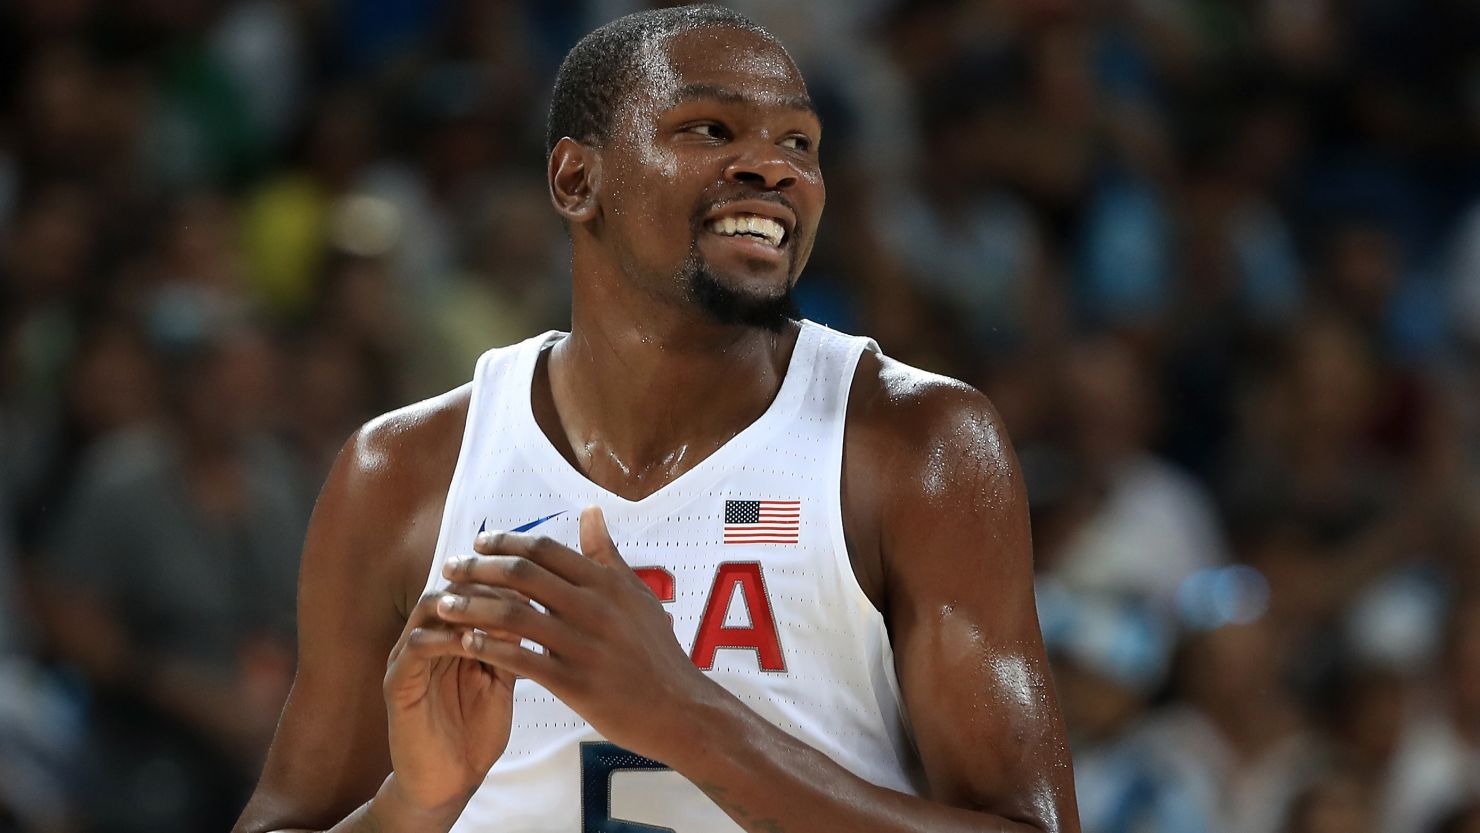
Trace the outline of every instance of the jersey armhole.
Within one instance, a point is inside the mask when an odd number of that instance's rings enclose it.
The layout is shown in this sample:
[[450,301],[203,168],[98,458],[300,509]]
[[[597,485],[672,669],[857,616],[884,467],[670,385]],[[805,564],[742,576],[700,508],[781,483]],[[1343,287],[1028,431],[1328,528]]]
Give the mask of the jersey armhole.
[[468,409],[453,473],[439,526],[439,531],[423,594],[439,589],[448,583],[441,577],[441,569],[446,556],[454,513],[451,509],[459,504],[463,488],[464,471],[468,464],[470,450],[483,408],[488,378],[488,369],[501,351],[496,349],[485,352],[476,363],[470,391]]
[[864,609],[878,616],[882,627],[882,615],[862,587],[852,562],[845,534],[843,488],[844,482],[843,463],[849,402],[851,388],[864,352],[871,350],[878,351],[878,345],[871,339],[859,338],[849,346],[846,355],[839,363],[840,369],[837,389],[834,393],[838,414],[834,436],[829,438],[829,455],[827,466],[834,480],[828,488],[834,500],[828,518],[832,547],[845,588]]
[[859,582],[847,545],[843,515],[843,458],[848,410],[851,388],[864,352],[869,350],[882,353],[874,339],[860,337],[850,348],[841,373],[837,391],[839,414],[835,436],[831,440],[830,468],[836,479],[831,488],[834,499],[834,511],[830,512],[829,522],[840,579],[859,607],[861,616],[876,627],[879,634],[882,669],[886,684],[893,699],[898,719],[905,734],[904,739],[918,760],[913,728],[907,711],[894,662],[893,648],[884,614],[876,607]]

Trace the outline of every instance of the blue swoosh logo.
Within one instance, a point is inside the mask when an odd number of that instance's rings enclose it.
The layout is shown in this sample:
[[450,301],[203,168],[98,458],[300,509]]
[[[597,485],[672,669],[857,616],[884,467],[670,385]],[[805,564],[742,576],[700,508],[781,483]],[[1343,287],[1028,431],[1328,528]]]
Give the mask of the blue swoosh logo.
[[[550,520],[565,514],[569,510],[563,510],[537,519],[516,527],[509,531],[520,533],[526,532]],[[480,525],[479,534],[486,532],[486,517]]]

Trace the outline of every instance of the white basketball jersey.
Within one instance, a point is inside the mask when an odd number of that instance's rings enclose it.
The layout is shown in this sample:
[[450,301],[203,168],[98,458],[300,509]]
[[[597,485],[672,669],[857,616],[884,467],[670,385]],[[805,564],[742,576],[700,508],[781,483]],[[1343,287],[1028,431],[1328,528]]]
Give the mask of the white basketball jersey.
[[[554,332],[484,354],[477,364],[465,432],[447,502],[427,589],[444,588],[440,565],[450,556],[469,553],[479,530],[528,529],[578,549],[578,513],[586,505],[600,505],[621,555],[644,577],[672,616],[674,636],[698,667],[765,718],[871,783],[918,795],[924,786],[903,710],[884,621],[856,582],[844,542],[840,494],[845,410],[856,362],[871,342],[804,321],[779,393],[765,413],[705,460],[641,501],[628,501],[593,484],[560,454],[537,425],[531,407],[531,383],[539,354],[563,335]],[[572,710],[532,680],[516,681],[511,741],[453,829],[459,833],[714,833],[741,829],[691,783],[665,766],[609,744]]]

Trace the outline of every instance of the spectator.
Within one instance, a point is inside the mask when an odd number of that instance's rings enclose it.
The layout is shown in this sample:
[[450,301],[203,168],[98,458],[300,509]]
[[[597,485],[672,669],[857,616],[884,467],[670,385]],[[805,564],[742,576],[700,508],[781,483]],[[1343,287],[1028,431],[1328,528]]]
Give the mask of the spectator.
[[263,754],[291,673],[291,625],[296,550],[306,523],[304,494],[284,456],[252,420],[260,395],[252,382],[263,347],[260,333],[198,306],[199,298],[173,298],[174,309],[160,310],[152,331],[167,369],[165,420],[100,440],[88,455],[48,544],[42,610],[59,655],[80,670],[95,689],[89,744],[94,749],[88,807],[92,829],[107,831],[223,828]]
[[[821,150],[831,200],[797,299],[810,317],[876,337],[890,355],[973,381],[993,398],[1017,443],[1031,496],[1040,581],[1113,633],[1150,616],[1182,647],[1173,672],[1131,674],[1120,653],[1067,638],[1053,647],[1079,754],[1087,831],[1107,833],[1135,824],[1221,833],[1348,830],[1453,833],[1475,827],[1469,635],[1480,569],[1480,281],[1480,15],[1466,3],[871,0],[736,0],[795,47],[828,130]],[[106,2],[0,2],[0,521],[0,729],[0,829],[104,831],[224,828],[285,689],[293,570],[312,491],[347,434],[372,414],[465,381],[475,354],[565,322],[564,249],[542,179],[543,89],[574,36],[646,0]],[[1257,621],[1230,620],[1215,591],[1232,577],[1267,579],[1268,608]],[[82,704],[97,756],[93,782],[72,769]],[[32,577],[80,611],[68,621],[26,603]],[[97,788],[84,802],[57,783]]]
[[1319,744],[1304,720],[1300,706],[1284,677],[1282,649],[1288,646],[1272,618],[1266,617],[1247,624],[1231,624],[1187,635],[1175,673],[1177,699],[1155,718],[1148,731],[1184,776],[1198,782],[1213,821],[1209,828],[1224,833],[1277,833],[1304,775],[1320,766]]
[[1107,337],[1075,344],[1067,354],[1060,385],[1069,432],[1067,447],[1077,459],[1079,486],[1087,495],[1088,509],[1077,530],[1069,533],[1061,551],[1046,553],[1052,570],[1071,584],[1150,599],[1170,608],[1172,597],[1185,578],[1200,569],[1226,562],[1227,552],[1212,502],[1200,483],[1150,452],[1157,402],[1151,379],[1127,345]]
[[1055,671],[1055,682],[1075,753],[1075,785],[1082,827],[1100,833],[1199,833],[1212,830],[1208,809],[1195,781],[1183,777],[1171,756],[1144,732],[1152,697],[1164,681],[1171,648],[1171,625],[1165,615],[1142,603],[1076,592],[1049,580],[1039,584],[1039,614]]
[[1475,737],[1475,727],[1480,726],[1480,602],[1471,594],[1456,601],[1448,621],[1440,660],[1438,685],[1427,701],[1411,712],[1394,762],[1390,802],[1384,814],[1383,829],[1426,830],[1438,823],[1441,818],[1480,797],[1480,737]]
[[1364,791],[1360,780],[1340,771],[1323,772],[1295,797],[1281,833],[1373,833],[1377,830],[1370,795]]
[[29,658],[35,641],[23,596],[19,570],[14,560],[4,494],[0,491],[0,830],[34,830],[40,833],[68,833],[75,830],[75,809],[82,794],[75,789],[83,751],[77,703],[62,683]]

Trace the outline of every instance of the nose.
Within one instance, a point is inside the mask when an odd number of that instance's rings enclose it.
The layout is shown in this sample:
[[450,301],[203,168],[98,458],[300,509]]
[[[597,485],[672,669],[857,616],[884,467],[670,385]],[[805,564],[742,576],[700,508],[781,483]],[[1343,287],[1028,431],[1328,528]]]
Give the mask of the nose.
[[767,190],[785,190],[797,183],[797,172],[791,163],[782,156],[780,149],[768,142],[749,144],[744,151],[733,159],[725,169],[726,181],[761,187]]

